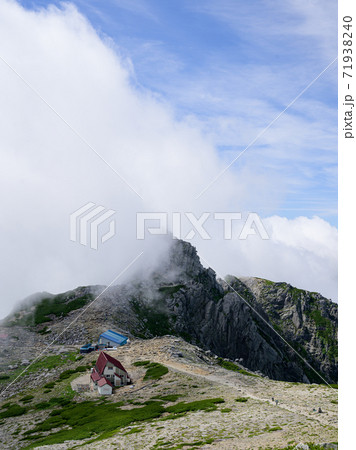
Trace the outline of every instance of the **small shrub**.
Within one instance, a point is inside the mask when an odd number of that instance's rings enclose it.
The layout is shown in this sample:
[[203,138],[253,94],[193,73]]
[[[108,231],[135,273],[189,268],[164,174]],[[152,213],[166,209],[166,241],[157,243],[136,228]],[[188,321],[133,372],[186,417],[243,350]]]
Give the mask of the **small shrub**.
[[28,395],[20,399],[21,402],[26,403],[30,402],[34,397],[33,395]]
[[49,402],[50,404],[55,405],[65,406],[70,404],[71,402],[68,398],[64,397],[54,397],[49,400]]
[[69,369],[64,371],[60,374],[60,377],[59,375],[60,380],[63,380],[69,378],[72,374],[76,373],[76,370]]
[[271,427],[271,428],[267,426],[265,429],[265,431],[270,432],[281,430],[283,429],[279,426],[277,426]]
[[12,405],[15,405],[13,403],[9,402],[6,403],[1,406],[2,409],[7,408],[8,408]]
[[144,429],[142,428],[135,427],[133,428],[127,432],[122,434],[124,435],[124,436],[132,434],[141,432]]
[[0,413],[0,419],[11,417],[19,416],[24,414],[27,412],[27,408],[26,407],[22,407],[19,405],[15,404],[11,404],[7,409],[7,410]]
[[52,404],[48,402],[40,402],[34,405],[34,409],[39,410],[47,409],[48,408],[52,406]]
[[143,403],[143,404],[148,405],[154,404],[157,403],[164,403],[160,400],[156,399],[157,400],[148,400]]
[[55,382],[50,382],[46,384],[45,383],[44,388],[51,389],[55,386]]
[[237,402],[247,402],[248,400],[248,398],[246,397],[240,397],[234,400]]
[[36,440],[42,437],[41,435],[33,435],[31,436],[26,436],[26,437],[21,439],[22,441],[25,440]]
[[45,335],[51,333],[51,330],[47,328],[49,327],[46,326],[45,327],[37,331],[37,333],[42,334],[40,335]]
[[199,401],[189,402],[191,403],[180,402],[177,404],[166,408],[166,411],[172,413],[176,414],[183,413],[190,411],[197,411],[199,410],[212,411],[217,409],[216,404],[225,402],[222,398],[214,398],[212,399],[207,399]]
[[147,366],[148,368],[144,377],[144,380],[153,379],[158,379],[162,377],[164,375],[168,373],[168,368],[163,365],[162,364],[153,362],[154,363],[151,363]]
[[133,365],[138,367],[142,366],[146,366],[150,364],[150,361],[136,361],[138,362],[134,362]]
[[218,358],[218,363],[219,365],[227,370],[229,370],[237,372],[241,374],[249,376],[258,377],[258,375],[251,373],[240,367],[236,364],[230,361],[225,361],[224,359],[220,358]]

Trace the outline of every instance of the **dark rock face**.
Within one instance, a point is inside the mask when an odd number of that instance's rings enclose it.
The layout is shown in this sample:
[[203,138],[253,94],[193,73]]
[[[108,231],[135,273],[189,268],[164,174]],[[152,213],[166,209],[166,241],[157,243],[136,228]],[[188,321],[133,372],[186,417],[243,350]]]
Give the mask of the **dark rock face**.
[[[155,280],[159,286],[174,269],[176,274],[173,285],[158,288],[158,290],[166,289],[166,294],[156,305],[166,318],[169,330],[173,334],[179,334],[204,348],[212,351],[219,356],[234,360],[242,358],[243,365],[252,370],[257,370],[274,379],[305,382],[323,382],[322,378],[329,383],[335,383],[337,379],[337,305],[317,294],[297,289],[285,283],[276,283],[255,278],[240,280],[234,277],[227,277],[227,282],[217,280],[212,269],[204,269],[199,260],[194,247],[184,241],[177,241],[173,247],[167,268]],[[146,308],[145,314],[150,317],[150,310]]]
[[[275,283],[257,278],[239,279],[229,276],[225,281],[217,280],[213,270],[204,268],[201,264],[195,248],[188,243],[177,240],[172,246],[168,257],[149,278],[134,281],[126,285],[111,287],[79,318],[73,331],[67,330],[64,344],[78,343],[78,326],[83,328],[81,337],[84,344],[89,339],[93,339],[106,328],[111,328],[143,338],[169,334],[178,335],[221,357],[236,360],[249,369],[279,380],[320,383],[324,381],[331,383],[337,383],[337,305],[317,294],[297,289],[285,283]],[[68,316],[50,316],[51,322],[39,324],[37,328],[48,326],[53,338],[82,308],[70,312]],[[101,290],[97,287],[79,288],[71,293],[77,299],[88,293],[94,296]],[[35,324],[29,331],[37,331]]]
[[272,283],[268,281],[255,278],[251,278],[243,280],[253,294],[256,301],[263,309],[276,330],[302,354],[320,374],[325,374],[332,380],[337,380],[337,330],[338,308],[336,304],[328,300],[317,293],[298,289],[286,283]]

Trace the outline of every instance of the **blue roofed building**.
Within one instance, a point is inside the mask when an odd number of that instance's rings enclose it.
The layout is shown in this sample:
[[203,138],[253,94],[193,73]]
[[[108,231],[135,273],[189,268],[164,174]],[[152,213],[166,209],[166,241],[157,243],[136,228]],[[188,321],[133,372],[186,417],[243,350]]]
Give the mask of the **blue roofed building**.
[[121,334],[111,330],[107,330],[107,331],[101,334],[98,341],[99,346],[101,344],[106,346],[104,347],[112,347],[121,346],[126,344],[129,338],[122,335]]

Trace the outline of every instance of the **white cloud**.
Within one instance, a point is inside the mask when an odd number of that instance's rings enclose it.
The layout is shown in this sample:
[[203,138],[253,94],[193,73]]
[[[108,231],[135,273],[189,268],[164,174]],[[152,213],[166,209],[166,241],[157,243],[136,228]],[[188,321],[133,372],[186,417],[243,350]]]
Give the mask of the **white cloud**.
[[258,232],[244,240],[237,239],[245,222],[246,216],[242,220],[235,223],[233,234],[234,240],[226,241],[220,238],[222,234],[218,227],[223,225],[211,224],[210,232],[217,237],[209,241],[198,241],[194,242],[206,264],[212,265],[219,275],[233,274],[237,276],[256,276],[278,282],[285,281],[297,287],[312,291],[316,291],[333,300],[337,300],[337,229],[319,217],[298,217],[294,219],[288,219],[284,217],[274,216],[263,219],[263,224],[269,236],[269,240],[262,240]]
[[[87,21],[74,7],[67,5],[60,10],[54,7],[38,11],[27,11],[13,1],[6,0],[0,3],[0,55],[72,126],[72,130],[0,60],[1,85],[0,128],[1,218],[0,229],[2,296],[0,314],[6,314],[16,301],[38,290],[60,291],[84,284],[107,284],[142,250],[142,243],[135,240],[135,213],[142,210],[175,211],[202,211],[247,210],[251,201],[263,194],[271,202],[279,202],[280,194],[275,188],[277,182],[254,172],[252,167],[237,174],[227,173],[197,203],[193,198],[224,166],[211,140],[189,121],[176,121],[172,108],[151,93],[135,87],[126,61],[121,60],[107,40],[102,41]],[[321,269],[319,261],[324,251],[334,263],[336,256],[325,234],[325,242],[316,231],[306,241],[307,230],[325,229],[325,223],[316,218],[298,225],[271,217],[274,230],[280,230],[279,240],[274,240],[273,259],[287,259],[281,268],[276,265],[274,279],[294,280],[299,287],[308,286],[303,257],[290,242],[298,242],[298,232],[302,242],[315,242],[308,254],[310,273],[318,281],[315,289],[334,296],[335,281],[330,287],[325,280],[335,279],[333,262]],[[90,201],[117,211],[118,235],[96,252],[69,241],[69,214]],[[258,242],[253,245],[247,240],[240,250],[226,242],[212,255],[211,264],[223,268],[225,272],[259,275],[259,255],[263,253],[267,264],[268,255]],[[143,203],[92,150],[80,140],[73,130],[79,134],[144,197]],[[158,245],[147,242],[143,263],[148,265],[150,251]],[[196,242],[202,254],[208,249],[206,241]],[[291,241],[287,239],[289,226],[296,234]],[[288,271],[288,254],[292,254],[292,263]]]

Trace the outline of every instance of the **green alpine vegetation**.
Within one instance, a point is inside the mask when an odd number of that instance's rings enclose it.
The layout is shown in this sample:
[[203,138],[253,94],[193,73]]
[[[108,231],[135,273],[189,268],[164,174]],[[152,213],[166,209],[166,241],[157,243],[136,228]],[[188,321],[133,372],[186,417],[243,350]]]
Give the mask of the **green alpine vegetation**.
[[144,380],[155,379],[159,379],[164,375],[168,373],[168,368],[163,365],[159,363],[147,361],[138,361],[132,364],[132,365],[145,367],[147,369],[146,373],[144,377]]
[[248,401],[248,398],[246,397],[239,397],[235,399],[236,402],[240,402],[243,403]]
[[222,367],[228,370],[229,370],[241,373],[241,374],[249,376],[258,377],[258,375],[254,374],[243,369],[236,364],[232,362],[228,361],[223,360],[225,359],[219,358],[218,359],[218,364]]
[[[62,443],[68,440],[80,440],[92,438],[91,442],[107,438],[116,433],[119,429],[124,428],[133,423],[149,421],[160,417],[165,413],[169,413],[168,419],[194,411],[213,411],[217,409],[216,404],[225,402],[220,397],[187,403],[182,402],[164,409],[161,401],[154,401],[140,407],[129,409],[122,409],[123,402],[117,403],[102,401],[86,401],[79,403],[74,403],[66,399],[52,399],[44,405],[36,409],[44,409],[50,406],[60,405],[61,409],[54,409],[47,418],[32,429],[25,432],[24,441],[33,441],[26,448],[32,448],[42,445],[52,445]],[[57,428],[62,428],[48,435],[43,434]],[[17,409],[18,414],[23,414],[22,409]],[[8,407],[13,410],[14,406]]]
[[[79,289],[56,295],[52,297],[46,297],[36,303],[32,308],[28,307],[24,309],[23,313],[20,317],[19,313],[15,313],[13,318],[7,322],[7,326],[19,325],[26,326],[35,326],[43,323],[50,322],[56,318],[67,316],[71,311],[81,308],[94,298],[92,294],[86,292],[82,293],[79,290]],[[37,331],[41,334],[48,334],[50,331],[47,326]]]

